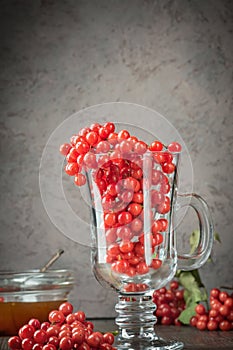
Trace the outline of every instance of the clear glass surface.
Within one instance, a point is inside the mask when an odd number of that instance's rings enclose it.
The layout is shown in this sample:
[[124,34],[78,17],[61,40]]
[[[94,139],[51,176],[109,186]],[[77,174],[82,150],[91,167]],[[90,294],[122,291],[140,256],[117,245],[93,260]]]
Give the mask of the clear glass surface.
[[[191,194],[181,196],[181,202],[177,201],[178,185],[177,175],[180,153],[173,153],[167,156],[172,157],[172,166],[168,169],[157,160],[164,156],[164,152],[146,152],[142,154],[127,154],[120,160],[105,154],[97,155],[98,167],[87,172],[87,180],[91,204],[92,262],[94,275],[103,286],[113,289],[119,293],[119,299],[115,309],[119,315],[115,320],[119,328],[119,335],[117,341],[117,348],[130,350],[183,349],[183,344],[178,341],[166,341],[158,337],[153,330],[157,319],[154,315],[155,307],[151,297],[153,289],[158,289],[166,285],[175,275],[178,265],[187,270],[199,267],[207,260],[212,246],[212,240],[213,233],[211,217],[206,203],[198,196]],[[200,225],[200,240],[197,249],[198,254],[180,256],[177,252],[175,218],[177,211],[180,207],[190,205],[195,209]],[[109,188],[111,195],[107,197],[102,180],[107,178],[112,180],[113,186]],[[136,181],[131,179],[129,172],[137,171],[138,177]],[[125,177],[120,176],[121,180],[117,180],[119,171],[126,171]],[[139,192],[135,188],[140,185],[140,197],[134,194]],[[137,204],[132,207],[132,202]]]

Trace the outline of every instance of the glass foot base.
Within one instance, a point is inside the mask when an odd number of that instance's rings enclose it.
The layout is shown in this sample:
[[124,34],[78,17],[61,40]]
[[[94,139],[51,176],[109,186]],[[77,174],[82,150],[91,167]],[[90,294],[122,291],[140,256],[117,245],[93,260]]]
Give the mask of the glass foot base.
[[124,340],[124,343],[118,342],[117,342],[116,346],[117,350],[176,350],[183,349],[184,345],[182,342],[174,340],[165,340],[161,338],[158,338],[154,340],[148,340],[148,341],[144,339],[143,340],[139,339],[130,340],[128,341]]
[[156,317],[154,314],[156,307],[152,299],[151,295],[134,295],[131,297],[127,297],[123,295],[120,295],[118,304],[116,306],[116,310],[119,314],[116,320],[119,332],[116,341],[116,346],[118,350],[178,350],[184,347],[183,343],[177,340],[165,340],[157,336],[155,332],[154,326],[156,322]]

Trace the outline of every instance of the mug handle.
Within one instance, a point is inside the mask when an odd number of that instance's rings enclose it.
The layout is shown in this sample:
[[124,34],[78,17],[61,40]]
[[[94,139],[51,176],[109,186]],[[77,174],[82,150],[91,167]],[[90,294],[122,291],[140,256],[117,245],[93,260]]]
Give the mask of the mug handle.
[[199,227],[200,233],[198,245],[194,253],[192,254],[177,255],[177,269],[187,271],[199,268],[206,262],[211,252],[213,244],[213,224],[212,219],[209,208],[207,204],[203,198],[196,194],[193,193],[189,194],[178,194],[177,199],[177,204],[179,209],[185,207],[189,206],[193,208],[197,215],[199,223]]

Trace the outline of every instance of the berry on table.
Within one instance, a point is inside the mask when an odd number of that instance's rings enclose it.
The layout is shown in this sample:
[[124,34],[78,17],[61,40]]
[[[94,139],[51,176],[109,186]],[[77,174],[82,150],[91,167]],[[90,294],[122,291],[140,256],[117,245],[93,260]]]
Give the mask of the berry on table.
[[82,350],[115,350],[113,345],[114,341],[114,337],[113,334],[108,332],[103,334],[94,330],[94,325],[91,321],[86,321],[86,315],[83,311],[79,310],[73,313],[73,305],[68,302],[64,302],[59,306],[58,310],[52,310],[48,316],[48,322],[41,323],[36,319],[32,319],[26,324],[20,328],[18,334],[9,338],[8,345],[11,350],[69,350],[73,349]]
[[179,289],[181,288],[177,280],[170,281],[170,289],[164,287],[154,291],[153,296],[153,300],[157,307],[157,311],[156,309],[155,314],[158,320],[158,324],[171,325],[169,324],[180,326],[180,321],[179,323],[178,318],[181,312],[181,306],[185,303],[184,296],[184,289]]
[[[208,311],[202,304],[198,304],[195,309],[196,315],[190,319],[190,325],[196,327],[201,330],[207,329],[210,331],[220,330],[223,331],[228,331],[233,328],[232,324],[233,316],[233,299],[228,293],[217,288],[213,288],[210,292],[209,300],[210,308]],[[197,322],[193,322],[194,318],[196,318]]]

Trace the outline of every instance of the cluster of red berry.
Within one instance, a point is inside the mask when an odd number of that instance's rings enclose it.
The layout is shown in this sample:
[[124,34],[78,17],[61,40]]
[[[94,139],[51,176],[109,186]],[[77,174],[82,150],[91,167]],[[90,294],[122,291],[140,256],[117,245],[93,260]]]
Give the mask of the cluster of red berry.
[[184,290],[180,288],[178,281],[174,280],[175,281],[170,282],[170,290],[165,287],[159,289],[153,292],[153,300],[157,307],[155,314],[157,317],[157,323],[164,325],[176,325],[180,327],[181,323],[178,318],[181,312],[185,309]]
[[[87,180],[86,175],[90,170],[99,193],[103,210],[103,226],[108,246],[106,257],[106,262],[110,264],[113,271],[117,273],[125,274],[131,277],[148,273],[150,268],[157,269],[161,266],[162,262],[156,255],[155,250],[163,241],[162,233],[167,230],[168,222],[164,216],[170,211],[170,177],[173,177],[176,167],[173,154],[181,152],[181,145],[175,142],[166,147],[157,139],[149,145],[132,135],[126,130],[122,130],[117,133],[113,123],[109,122],[103,125],[93,124],[89,127],[81,129],[78,134],[72,136],[69,143],[63,144],[60,148],[61,154],[65,155],[67,162],[65,170],[68,175],[73,176],[75,184],[79,186],[84,185]],[[145,262],[143,222],[144,211],[143,187],[145,183],[143,171],[143,156],[146,152],[150,155],[151,207],[157,214],[158,219],[154,220],[155,214],[151,209],[151,230],[149,237],[153,258],[149,267]]]
[[59,310],[54,310],[49,313],[48,320],[47,322],[40,323],[39,319],[30,319],[28,323],[20,328],[17,336],[9,337],[8,344],[12,350],[69,350],[73,349],[78,350],[117,350],[113,345],[114,341],[114,335],[108,332],[103,334],[94,330],[94,326],[92,322],[86,320],[86,314],[82,311],[73,312],[73,307],[71,303],[66,302],[60,305]]
[[233,329],[233,296],[224,291],[220,291],[218,288],[213,288],[210,293],[210,309],[208,312],[203,304],[198,304],[195,309],[196,315],[192,317],[190,321],[190,325],[195,327],[201,330],[208,330],[212,331],[217,330],[228,331]]
[[[83,128],[76,134],[70,137],[70,143],[65,143],[60,146],[60,153],[66,157],[67,163],[65,169],[66,173],[71,176],[74,176],[74,181],[76,185],[81,186],[86,183],[85,175],[81,173],[82,169],[96,169],[101,162],[107,163],[107,158],[97,160],[96,154],[106,153],[110,152],[108,160],[114,159],[117,165],[111,169],[111,172],[107,174],[107,179],[108,183],[116,183],[119,179],[119,175],[124,178],[129,176],[129,172],[131,172],[131,176],[137,178],[135,179],[141,178],[142,174],[138,167],[134,169],[129,169],[130,167],[124,161],[124,156],[126,154],[128,158],[130,154],[134,156],[143,154],[148,150],[154,152],[158,152],[154,156],[157,163],[161,164],[164,173],[171,173],[174,171],[175,167],[172,161],[172,156],[170,152],[181,152],[181,145],[173,141],[167,148],[159,141],[155,141],[148,145],[134,136],[130,136],[130,133],[126,130],[122,130],[116,134],[114,123],[108,122],[103,125],[97,123],[93,124],[89,127]],[[106,182],[99,181],[99,188],[104,191],[107,187]],[[102,172],[100,170],[99,175],[99,179],[100,181]]]

